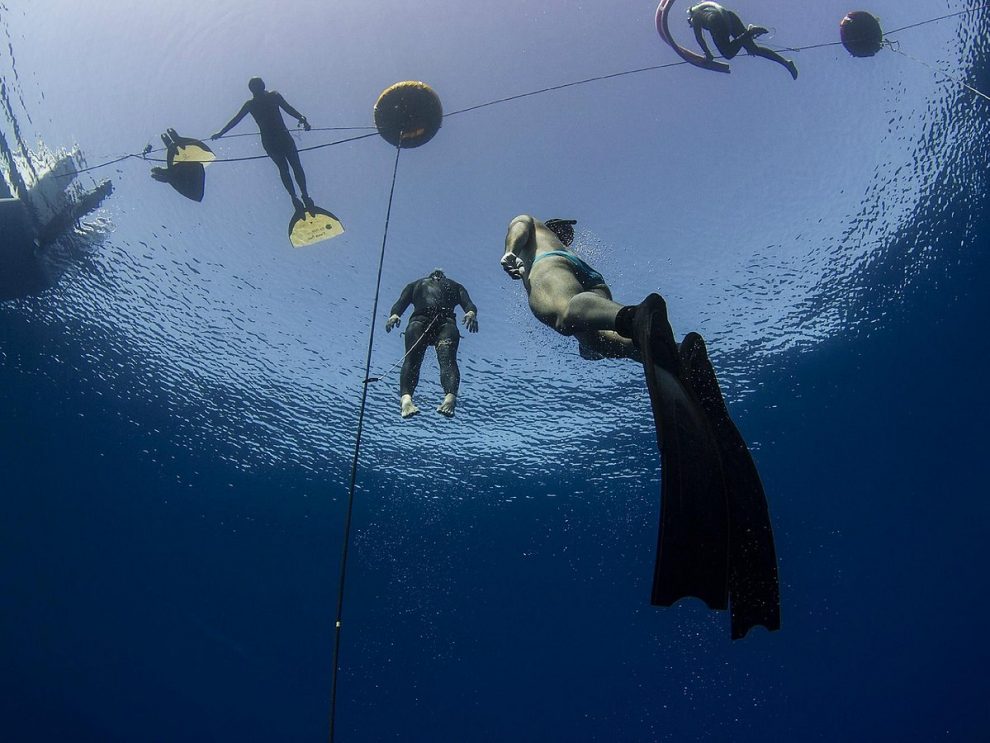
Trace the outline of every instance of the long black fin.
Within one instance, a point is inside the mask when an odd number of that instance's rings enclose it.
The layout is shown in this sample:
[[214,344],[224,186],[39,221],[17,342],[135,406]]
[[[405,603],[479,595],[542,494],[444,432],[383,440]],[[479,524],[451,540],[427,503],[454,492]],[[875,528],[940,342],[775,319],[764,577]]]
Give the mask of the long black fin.
[[201,202],[205,194],[205,167],[199,162],[179,162],[166,168],[156,167],[151,170],[152,178],[170,185],[179,193],[189,199]]
[[717,441],[726,478],[729,514],[729,591],[731,614],[731,635],[733,639],[743,638],[753,626],[761,625],[772,631],[780,628],[779,586],[776,554],[768,506],[763,487],[751,453],[729,414],[703,339],[698,333],[688,333],[680,347],[680,357],[684,379],[689,383],[709,420]]
[[651,401],[661,460],[661,511],[657,553],[651,603],[668,607],[683,597],[698,597],[712,609],[728,608],[728,509],[725,485],[717,443],[706,415],[690,388],[681,382],[680,358],[666,314],[666,306],[660,295],[652,294],[638,307],[633,324],[634,340],[640,351]]

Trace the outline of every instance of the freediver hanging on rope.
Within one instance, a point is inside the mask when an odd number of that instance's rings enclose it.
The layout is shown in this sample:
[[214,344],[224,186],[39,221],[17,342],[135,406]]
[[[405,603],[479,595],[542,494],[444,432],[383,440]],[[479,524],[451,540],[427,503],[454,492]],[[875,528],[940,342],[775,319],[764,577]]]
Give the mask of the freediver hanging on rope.
[[[295,109],[276,91],[267,91],[265,82],[259,77],[252,77],[247,84],[252,96],[223,128],[211,135],[210,140],[219,140],[249,114],[254,118],[261,135],[262,146],[277,167],[283,184],[289,194],[296,211],[314,207],[313,201],[308,193],[306,179],[296,146],[282,117],[280,109],[296,119],[306,132],[312,129],[307,119]],[[290,168],[298,184],[301,200],[296,195]]]
[[626,358],[642,363],[651,400],[661,460],[661,519],[652,595],[653,605],[669,606],[685,596],[701,598],[711,609],[731,608],[732,638],[741,638],[756,624],[771,630],[779,629],[779,593],[775,550],[765,495],[749,450],[730,417],[702,337],[691,332],[677,345],[662,297],[653,293],[637,306],[616,304],[603,277],[569,249],[574,237],[574,220],[539,220],[524,214],[509,222],[501,265],[511,278],[523,281],[534,317],[563,335],[576,337],[583,359]]
[[[300,247],[339,235],[344,231],[342,225],[333,214],[316,206],[308,193],[306,177],[295,142],[285,124],[281,111],[285,112],[296,119],[305,132],[312,128],[307,119],[288,103],[279,92],[266,90],[266,83],[259,77],[252,77],[247,84],[252,96],[223,128],[211,135],[210,140],[218,140],[250,113],[260,130],[262,146],[277,168],[282,182],[292,201],[294,213],[289,225],[289,237],[294,247]],[[299,188],[300,196],[296,196],[293,175]]]

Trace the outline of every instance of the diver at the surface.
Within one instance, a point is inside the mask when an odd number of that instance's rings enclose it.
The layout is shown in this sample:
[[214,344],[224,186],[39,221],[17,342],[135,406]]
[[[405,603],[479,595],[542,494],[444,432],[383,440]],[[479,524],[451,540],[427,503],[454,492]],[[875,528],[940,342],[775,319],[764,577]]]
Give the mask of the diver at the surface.
[[[283,120],[280,109],[297,119],[304,130],[309,131],[311,127],[306,118],[285,101],[281,94],[275,91],[267,91],[264,81],[259,77],[253,77],[248,81],[248,86],[253,95],[224,127],[211,136],[211,140],[219,139],[242,120],[247,114],[251,114],[259,128],[263,147],[278,169],[283,184],[290,196],[297,212],[315,207],[308,193],[305,176],[296,146]],[[290,171],[290,167],[299,186],[301,201],[296,195]]]
[[388,333],[400,324],[401,316],[411,303],[413,310],[405,334],[406,355],[403,362],[400,379],[401,416],[406,419],[420,412],[412,398],[418,383],[421,366],[427,346],[435,346],[440,370],[440,378],[445,396],[436,411],[449,418],[454,415],[460,379],[456,356],[460,337],[453,308],[459,304],[465,312],[463,323],[470,333],[478,332],[477,308],[462,285],[446,277],[443,271],[437,267],[427,277],[408,283],[391,309],[385,328]]
[[741,637],[756,623],[773,630],[779,626],[779,597],[775,551],[765,496],[759,476],[745,442],[732,422],[701,336],[692,332],[677,344],[661,296],[651,293],[640,305],[616,304],[603,277],[569,249],[574,237],[573,220],[550,219],[544,222],[526,214],[514,218],[508,226],[501,266],[512,278],[523,282],[534,317],[562,334],[577,338],[581,356],[586,359],[625,358],[641,361],[650,397],[661,460],[662,509],[652,603],[666,607],[685,596],[699,597],[714,609],[725,609],[731,601],[733,638]]
[[784,66],[790,73],[793,79],[797,79],[798,73],[795,63],[785,58],[768,48],[757,45],[754,39],[769,32],[765,27],[752,25],[745,26],[737,14],[715,2],[703,2],[688,9],[688,23],[692,26],[696,40],[704,52],[706,58],[709,62],[714,58],[701,31],[708,30],[718,50],[725,59],[733,59],[742,48],[750,55],[766,58]]

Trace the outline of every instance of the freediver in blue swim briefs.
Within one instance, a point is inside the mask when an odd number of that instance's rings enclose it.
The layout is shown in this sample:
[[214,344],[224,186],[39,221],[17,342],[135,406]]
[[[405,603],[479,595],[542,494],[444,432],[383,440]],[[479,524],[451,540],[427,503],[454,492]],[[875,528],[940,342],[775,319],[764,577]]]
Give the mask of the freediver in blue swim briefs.
[[[668,319],[666,303],[658,293],[651,293],[640,304],[617,304],[600,275],[566,249],[574,239],[573,221],[553,219],[545,222],[523,214],[509,222],[500,266],[513,279],[523,282],[534,317],[562,335],[577,337],[582,358],[594,360],[606,357],[636,359],[642,366],[653,415],[661,461],[661,521],[651,597],[652,605],[669,606],[687,596],[701,598],[711,609],[731,609],[731,637],[742,638],[752,626],[761,625],[772,631],[780,627],[779,588],[775,547],[767,502],[755,463],[729,412],[702,336],[689,332],[679,344]],[[509,378],[506,385],[526,381]]]
[[505,242],[505,253],[502,260],[502,267],[512,278],[522,280],[528,294],[530,307],[537,319],[564,335],[572,335],[578,339],[581,356],[590,360],[605,358],[627,358],[639,360],[639,354],[628,337],[623,337],[615,331],[615,318],[622,306],[612,301],[612,294],[602,275],[567,248],[573,241],[575,220],[550,219],[544,222],[527,215],[521,215],[510,222]]

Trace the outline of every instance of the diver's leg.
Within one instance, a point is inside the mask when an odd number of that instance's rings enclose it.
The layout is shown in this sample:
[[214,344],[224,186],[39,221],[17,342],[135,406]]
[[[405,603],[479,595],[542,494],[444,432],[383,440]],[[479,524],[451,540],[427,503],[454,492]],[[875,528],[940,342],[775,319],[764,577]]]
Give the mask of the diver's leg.
[[794,62],[785,58],[768,48],[757,45],[751,38],[747,37],[743,45],[748,54],[765,58],[775,62],[785,67],[789,72],[793,79],[797,79],[798,74],[796,66]]
[[714,34],[712,36],[714,42],[720,53],[725,59],[730,60],[735,57],[743,46],[743,41],[739,39],[731,40],[728,35]]
[[283,153],[276,151],[269,151],[268,154],[278,169],[280,178],[286,190],[289,194],[292,200],[294,207],[298,210],[304,207],[297,197],[289,169],[289,165],[287,159]]
[[558,331],[568,335],[589,330],[614,330],[615,317],[621,305],[595,291],[582,291],[574,296],[569,300],[559,321]]
[[723,57],[730,60],[734,58],[749,39],[749,33],[743,26],[737,15],[731,11],[723,10],[723,12],[713,17],[709,29],[714,43]]
[[574,334],[582,345],[605,357],[612,358],[628,358],[639,361],[639,357],[629,339],[624,338],[615,332],[616,317],[622,306],[612,300],[610,291],[604,286],[588,291],[584,291],[576,295],[568,302],[562,318],[562,325],[571,331],[564,334]]
[[630,339],[622,337],[614,332],[616,317],[622,306],[612,300],[607,286],[603,285],[585,292],[574,274],[564,266],[559,269],[541,272],[539,278],[531,282],[529,300],[530,306],[537,319],[553,328],[563,335],[576,335],[579,341],[599,354],[612,358],[640,359]]
[[769,32],[765,27],[752,25],[745,27],[735,12],[724,10],[722,14],[712,21],[710,32],[717,48],[726,59],[732,59],[744,48],[748,50],[754,45],[753,39]]
[[297,149],[293,143],[291,149],[286,153],[286,157],[298,184],[302,200],[307,208],[313,208],[313,203],[308,193],[306,178]]
[[[641,361],[640,354],[629,339],[625,338],[614,330],[616,321],[614,318],[611,328],[605,330],[576,332],[575,336],[579,341],[579,349],[581,357],[590,360],[600,360],[604,358],[629,358],[636,361]],[[613,302],[611,293],[607,285],[602,284],[591,289],[588,293],[596,295],[601,297],[609,302]],[[569,302],[569,308],[573,311],[581,311],[580,304],[587,300],[581,299],[576,308]]]
[[543,323],[549,325],[563,335],[573,335],[578,332],[614,329],[615,315],[622,306],[611,300],[611,295],[603,285],[602,290],[586,291],[568,268],[562,266],[551,270],[544,270],[530,283],[529,304],[535,316]]
[[420,412],[413,402],[412,397],[418,384],[421,366],[427,345],[422,338],[426,325],[418,320],[411,320],[405,332],[405,341],[406,355],[400,375],[400,413],[403,418],[408,418]]
[[460,337],[454,320],[449,318],[439,330],[436,351],[440,372],[441,384],[445,393],[444,399],[436,411],[451,418],[454,414],[460,379],[460,375],[456,357]]
[[605,358],[612,358],[619,359],[623,358],[640,361],[640,356],[630,340],[623,337],[614,331],[586,331],[573,334],[579,342],[579,352],[582,358],[589,360],[601,360]]
[[749,26],[744,25],[738,15],[731,11],[724,10],[725,20],[725,27],[731,37],[736,38],[737,41],[742,40],[744,44],[748,41],[768,33],[770,31],[765,27],[750,24]]

